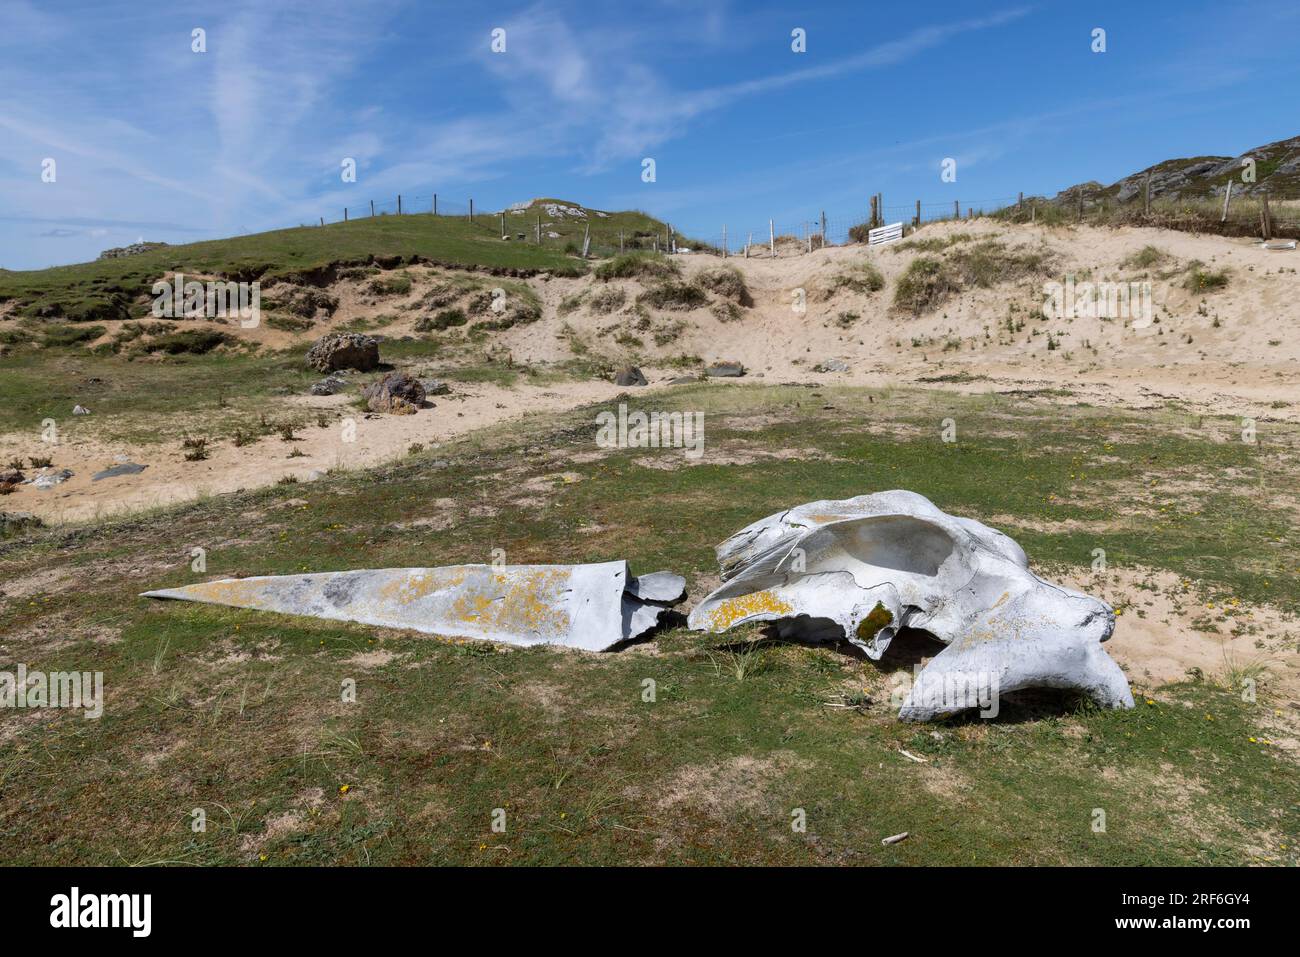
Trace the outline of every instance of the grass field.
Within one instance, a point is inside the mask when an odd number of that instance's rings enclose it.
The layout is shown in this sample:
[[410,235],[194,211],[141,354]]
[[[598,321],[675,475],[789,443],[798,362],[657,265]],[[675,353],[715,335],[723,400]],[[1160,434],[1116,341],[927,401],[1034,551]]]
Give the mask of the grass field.
[[[529,239],[502,240],[498,216],[481,212],[473,222],[466,217],[417,215],[367,217],[321,227],[307,226],[197,243],[162,247],[127,257],[31,271],[0,271],[0,303],[15,300],[20,315],[83,322],[141,318],[149,312],[147,298],[153,283],[173,271],[245,281],[308,277],[336,264],[424,260],[452,266],[579,275],[587,266],[573,254],[580,252],[586,220],[559,220],[545,229],[559,238],[544,237],[540,246],[532,240],[536,216],[531,212],[505,218],[508,236],[526,233]],[[648,236],[666,235],[666,225],[641,212],[627,211],[589,217],[593,252],[618,250],[620,230],[631,248]]]
[[[1258,444],[1241,443],[1234,423],[1170,411],[1142,416],[1031,397],[961,396],[942,391],[709,385],[639,399],[640,407],[704,410],[707,453],[693,465],[677,450],[603,450],[594,445],[596,408],[491,430],[377,470],[211,499],[161,513],[0,542],[4,667],[103,671],[107,706],[99,721],[50,710],[11,712],[0,727],[0,858],[6,863],[367,864],[506,863],[1297,864],[1300,784],[1292,754],[1273,745],[1281,702],[1245,703],[1218,674],[1140,691],[1136,711],[1106,712],[1059,696],[1023,695],[992,722],[969,718],[922,726],[897,723],[888,702],[891,674],[909,669],[926,645],[902,639],[878,665],[837,648],[775,643],[754,627],[715,637],[672,628],[651,642],[606,655],[518,649],[201,605],[149,602],[136,593],[211,577],[488,561],[499,547],[511,563],[629,559],[634,574],[667,567],[687,575],[693,601],[718,581],[711,545],[754,519],[798,502],[908,487],[956,514],[1001,521],[1041,569],[1086,568],[1100,546],[1113,567],[1164,569],[1184,577],[1201,600],[1300,609],[1294,529],[1295,429],[1262,424]],[[206,573],[190,571],[192,548],[206,549]],[[943,418],[955,420],[958,442],[939,441]],[[340,700],[345,680],[356,681],[357,702]],[[883,848],[879,839],[905,830],[909,840]],[[806,813],[807,832],[791,831],[797,808]],[[491,829],[496,808],[505,810],[505,833]],[[206,812],[207,830],[193,831],[194,809]],[[1093,830],[1096,808],[1107,814],[1104,834]],[[655,701],[643,701],[644,679],[655,681]]]

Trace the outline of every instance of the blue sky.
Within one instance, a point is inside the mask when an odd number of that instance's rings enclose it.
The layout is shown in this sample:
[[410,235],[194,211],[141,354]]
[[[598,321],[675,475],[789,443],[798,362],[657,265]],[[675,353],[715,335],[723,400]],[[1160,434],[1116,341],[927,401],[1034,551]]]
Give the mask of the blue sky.
[[[825,209],[833,219],[860,218],[875,191],[890,204],[988,200],[1023,192],[1048,194],[1087,178],[1107,182],[1167,157],[1233,153],[1300,133],[1300,3],[1288,2],[782,3],[667,0],[452,4],[397,2],[132,3],[0,0],[0,266],[17,270],[92,259],[103,249],[143,238],[177,243],[337,218],[343,207],[438,191],[441,201],[494,209],[536,196],[560,196],[602,209],[642,208],[702,237],[803,221]],[[357,183],[340,181],[342,158],[357,159]],[[191,30],[206,29],[207,53],[191,52]],[[957,182],[941,182],[940,163],[957,160]],[[506,29],[506,52],[491,52],[491,30]],[[1090,51],[1095,27],[1106,29],[1106,53]],[[656,182],[641,182],[644,157],[656,160]],[[791,51],[794,28],[806,30],[807,52]],[[41,182],[44,159],[56,160],[56,182]]]

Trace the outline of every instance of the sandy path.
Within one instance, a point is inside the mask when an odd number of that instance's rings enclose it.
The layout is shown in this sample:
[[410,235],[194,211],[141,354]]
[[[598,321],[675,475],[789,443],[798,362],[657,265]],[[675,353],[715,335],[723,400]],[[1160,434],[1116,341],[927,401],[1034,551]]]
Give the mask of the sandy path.
[[[332,419],[324,429],[308,424],[291,443],[272,434],[240,448],[225,440],[212,446],[208,460],[187,463],[178,442],[144,446],[107,446],[94,441],[70,440],[51,449],[32,441],[0,451],[6,460],[14,454],[51,454],[55,469],[70,468],[75,476],[47,491],[24,485],[0,501],[4,509],[32,512],[48,522],[76,522],[96,519],[117,513],[192,500],[201,496],[266,486],[289,474],[306,483],[330,469],[361,469],[403,456],[414,442],[431,449],[444,441],[495,424],[570,409],[619,394],[626,389],[599,381],[505,388],[491,384],[458,385],[456,394],[433,398],[434,406],[412,415],[374,415],[348,405],[353,393],[324,397],[298,396],[287,400],[293,408],[326,410]],[[93,481],[93,474],[125,460],[148,466],[143,472]],[[354,426],[354,441],[344,441],[348,421]]]

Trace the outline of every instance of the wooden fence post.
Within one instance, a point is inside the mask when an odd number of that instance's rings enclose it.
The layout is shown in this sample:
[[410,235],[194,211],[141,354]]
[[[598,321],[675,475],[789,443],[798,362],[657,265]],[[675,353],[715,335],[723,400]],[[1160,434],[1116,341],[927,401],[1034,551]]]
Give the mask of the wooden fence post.
[[1262,229],[1264,242],[1272,239],[1272,229],[1271,214],[1269,204],[1269,194],[1266,189],[1261,195],[1262,201],[1261,211]]
[[470,197],[469,204],[469,220],[474,223],[474,216],[473,201]]
[[770,247],[771,257],[775,259],[774,230],[774,224],[773,220],[769,219]]
[[542,217],[539,210],[536,231],[537,242],[540,246],[542,239]]
[[959,202],[958,200],[954,200],[954,219],[960,219],[960,213]]
[[1036,223],[1036,201],[1031,199],[1031,223]]
[[1149,172],[1145,175],[1144,192],[1144,217],[1150,217],[1151,186],[1151,177]]
[[727,230],[725,222],[722,227],[722,258],[727,258]]
[[320,225],[323,227],[325,225],[323,217],[324,216],[320,217]]
[[752,231],[748,233],[748,238],[744,250],[744,258],[749,258],[749,249],[752,244]]
[[505,214],[504,209],[500,214],[501,236],[502,240],[506,239],[505,220]]
[[918,198],[916,202],[916,210],[914,220],[914,227],[919,228],[921,221],[921,202]]
[[823,249],[826,245],[826,215],[824,210],[821,211],[821,242]]
[[437,216],[437,194],[434,192],[432,202],[432,215]]
[[344,222],[348,222],[348,210],[346,206],[344,209]]
[[589,234],[590,226],[589,222],[585,224],[584,233],[584,238],[582,250],[582,258],[584,259],[588,258],[590,243],[590,236]]
[[1233,180],[1229,180],[1226,188],[1223,209],[1221,219],[1221,223],[1226,222],[1229,210],[1229,205],[1232,193],[1234,182]]
[[374,205],[374,201],[371,199],[370,204],[371,218],[375,215]]

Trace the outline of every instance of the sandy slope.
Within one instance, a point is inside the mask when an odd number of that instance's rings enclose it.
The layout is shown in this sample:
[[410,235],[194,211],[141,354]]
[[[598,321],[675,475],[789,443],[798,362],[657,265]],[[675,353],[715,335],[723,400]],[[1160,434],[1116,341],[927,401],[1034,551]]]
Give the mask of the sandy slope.
[[[1131,254],[1151,244],[1169,255],[1152,280],[1157,321],[1144,329],[1124,320],[1042,319],[1043,279],[1022,280],[961,293],[923,317],[899,315],[890,307],[895,283],[918,252],[901,247],[834,247],[799,256],[727,260],[742,272],[754,301],[737,321],[721,322],[707,309],[637,315],[633,303],[641,284],[541,276],[527,281],[544,303],[542,319],[495,334],[486,345],[509,350],[516,362],[544,365],[573,358],[576,344],[613,364],[638,361],[656,388],[675,374],[668,360],[682,356],[743,361],[753,382],[815,381],[875,386],[959,379],[936,387],[976,392],[1064,388],[1078,400],[1136,408],[1158,407],[1173,399],[1206,413],[1293,420],[1300,418],[1299,252],[1264,251],[1243,240],[1148,229],[1045,229],[976,221],[928,226],[919,236],[927,239],[961,233],[994,238],[1011,248],[1046,249],[1055,256],[1057,273],[1099,280],[1141,279],[1142,272],[1121,265]],[[402,454],[414,443],[429,445],[504,420],[586,404],[625,391],[601,380],[538,386],[469,385],[414,416],[362,416],[342,397],[288,397],[292,409],[323,409],[333,421],[325,428],[308,427],[292,445],[271,437],[241,448],[220,442],[204,462],[184,462],[175,442],[133,447],[74,440],[58,447],[55,464],[77,474],[52,491],[23,487],[0,502],[5,509],[29,510],[49,520],[68,521],[272,483],[289,473],[303,479],[329,468],[370,465]],[[420,297],[443,273],[428,267],[410,267],[416,285],[407,296],[375,296],[359,281],[335,283],[339,307],[332,317],[297,335],[269,328],[230,330],[272,348],[301,348],[325,331],[361,319],[384,317],[381,332],[390,337],[412,334]],[[878,267],[888,284],[878,293],[826,292],[836,274],[865,259]],[[1193,259],[1230,272],[1228,288],[1204,296],[1185,291],[1181,269]],[[611,286],[624,287],[628,302],[610,315],[595,312],[587,305],[561,311],[561,302]],[[0,436],[0,460],[49,452],[27,434]],[[450,352],[478,362],[485,344],[464,341],[464,327],[442,334]],[[150,466],[141,474],[92,482],[93,473],[126,459]],[[688,275],[720,264],[714,257],[680,256]],[[356,442],[343,443],[338,420],[345,415],[357,419]],[[835,358],[848,363],[847,373],[816,373],[815,364]],[[792,307],[799,288],[806,292],[806,312]],[[858,314],[846,328],[835,320],[843,313]],[[1061,348],[1047,349],[1048,331]]]

